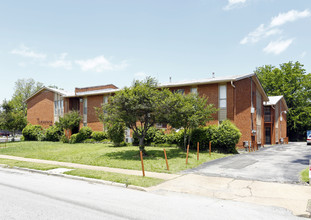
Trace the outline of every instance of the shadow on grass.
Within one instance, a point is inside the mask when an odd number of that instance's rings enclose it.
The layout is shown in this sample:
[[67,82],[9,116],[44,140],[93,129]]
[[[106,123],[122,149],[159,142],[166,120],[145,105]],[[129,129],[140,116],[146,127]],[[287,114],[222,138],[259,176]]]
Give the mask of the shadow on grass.
[[[105,156],[106,158],[106,156],[112,159],[132,160],[140,160],[140,154],[138,149],[136,150],[129,150],[120,152],[116,152],[106,153]],[[146,150],[147,155],[145,157],[144,155],[144,160],[154,160],[160,158],[164,158],[164,151],[162,150],[153,150],[147,149],[149,150]],[[177,158],[185,158],[185,152],[179,149],[166,149],[166,151],[168,159]]]

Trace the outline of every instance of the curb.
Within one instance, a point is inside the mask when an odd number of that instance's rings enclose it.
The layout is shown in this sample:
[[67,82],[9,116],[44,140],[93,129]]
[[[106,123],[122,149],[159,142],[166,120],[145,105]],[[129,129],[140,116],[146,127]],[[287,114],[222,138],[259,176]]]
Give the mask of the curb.
[[147,192],[146,188],[138,186],[132,185],[128,185],[120,183],[109,181],[96,179],[84,177],[70,175],[64,174],[60,174],[50,173],[46,171],[37,170],[33,169],[18,167],[11,167],[7,165],[3,164],[0,164],[0,167],[5,168],[18,170],[25,171],[29,172],[42,174],[61,177],[75,180],[84,181],[90,183],[100,184],[105,185],[117,186],[118,187],[131,189],[141,191]]

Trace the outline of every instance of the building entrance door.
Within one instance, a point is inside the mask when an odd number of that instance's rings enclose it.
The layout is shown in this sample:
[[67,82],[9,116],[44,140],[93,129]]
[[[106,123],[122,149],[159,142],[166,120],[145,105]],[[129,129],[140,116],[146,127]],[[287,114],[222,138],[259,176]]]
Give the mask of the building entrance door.
[[265,144],[271,144],[271,127],[265,127]]

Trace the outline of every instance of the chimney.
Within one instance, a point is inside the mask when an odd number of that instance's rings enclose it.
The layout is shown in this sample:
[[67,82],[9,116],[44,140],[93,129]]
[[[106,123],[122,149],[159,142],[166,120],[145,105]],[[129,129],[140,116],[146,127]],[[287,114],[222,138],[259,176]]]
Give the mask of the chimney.
[[215,78],[215,74],[216,73],[212,72],[212,78]]
[[169,79],[170,84],[172,81],[171,79],[173,78],[170,76]]

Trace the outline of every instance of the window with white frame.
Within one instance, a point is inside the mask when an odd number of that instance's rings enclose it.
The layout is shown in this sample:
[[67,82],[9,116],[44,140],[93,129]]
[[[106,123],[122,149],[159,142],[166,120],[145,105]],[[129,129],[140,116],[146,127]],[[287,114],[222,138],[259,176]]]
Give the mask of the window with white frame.
[[226,84],[220,84],[219,87],[219,106],[218,119],[220,123],[225,120],[227,119],[227,88]]
[[190,90],[191,93],[194,94],[198,94],[198,88],[196,87],[192,87]]
[[84,98],[83,101],[83,126],[87,126],[87,98]]

